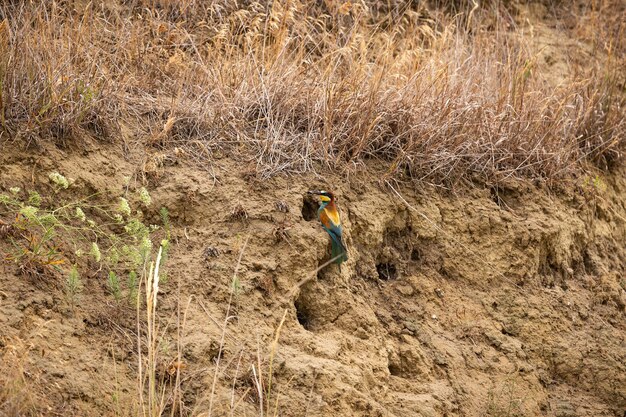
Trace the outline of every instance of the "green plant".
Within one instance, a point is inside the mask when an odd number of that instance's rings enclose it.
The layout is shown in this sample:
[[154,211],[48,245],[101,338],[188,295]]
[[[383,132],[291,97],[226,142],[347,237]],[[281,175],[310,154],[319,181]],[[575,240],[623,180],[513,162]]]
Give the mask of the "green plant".
[[131,209],[129,203],[127,199],[123,197],[119,197],[119,204],[117,209],[120,213],[124,215],[129,216],[131,215]]
[[29,191],[29,196],[27,202],[30,205],[35,207],[39,207],[41,205],[42,199],[40,195],[40,194],[33,190]]
[[135,270],[131,270],[128,275],[128,286],[129,290],[128,295],[128,299],[131,304],[136,306],[139,301],[138,298],[138,287],[139,283],[137,273]]
[[[145,403],[143,395],[141,405],[145,415],[160,416],[164,408],[164,398],[160,390],[156,367],[159,353],[164,345],[160,344],[156,324],[156,317],[159,283],[163,283],[163,271],[171,245],[169,239],[162,239],[156,260],[152,260],[153,254],[152,232],[156,232],[159,228],[146,226],[141,220],[140,213],[134,215],[128,200],[121,198],[110,206],[95,204],[95,196],[54,206],[54,200],[58,199],[65,188],[55,183],[55,194],[49,206],[40,208],[43,198],[32,190],[25,202],[21,188],[13,187],[8,194],[0,194],[0,203],[4,210],[0,212],[0,217],[16,218],[9,226],[19,231],[17,236],[6,236],[17,250],[10,258],[25,271],[32,264],[55,267],[55,271],[61,272],[60,267],[73,257],[78,261],[72,265],[65,279],[65,292],[73,307],[77,303],[79,295],[83,289],[79,271],[80,262],[86,267],[94,264],[100,269],[107,270],[106,281],[107,290],[118,303],[126,297],[129,303],[137,308],[138,314],[145,309],[148,326],[146,338],[149,353],[144,359],[147,368],[139,369],[142,373],[140,390],[146,392]],[[73,251],[57,249],[55,242],[73,242]],[[166,230],[171,228],[164,207],[162,211]],[[142,285],[146,292],[145,303],[140,298]],[[123,282],[119,277],[127,275],[128,279]]]
[[606,183],[603,180],[597,173],[596,175],[592,177],[588,175],[584,176],[583,184],[582,185],[584,190],[597,194],[603,193],[606,191],[607,187]]
[[[146,366],[140,368],[140,405],[144,415],[161,416],[165,406],[164,392],[157,371],[159,356],[169,356],[168,345],[161,341],[157,325],[157,313],[159,285],[163,285],[168,252],[171,248],[169,215],[166,208],[160,209],[167,237],[162,240],[155,260],[153,246],[153,233],[160,233],[160,227],[144,225],[140,212],[133,212],[129,201],[121,197],[112,204],[97,202],[97,195],[74,201],[61,201],[65,187],[60,175],[51,176],[54,186],[53,195],[45,198],[39,193],[32,191],[25,193],[18,187],[12,187],[7,194],[0,193],[0,223],[3,232],[1,237],[10,241],[14,250],[8,257],[18,265],[23,272],[33,270],[32,274],[42,276],[46,273],[45,268],[50,268],[48,276],[63,272],[62,265],[72,262],[71,268],[64,275],[64,291],[69,301],[74,308],[83,289],[80,274],[81,267],[106,271],[106,288],[118,304],[125,298],[137,309],[138,321],[144,313],[148,331],[144,335],[138,329],[138,346],[141,364]],[[176,372],[180,391],[179,370],[182,352],[179,346]],[[147,355],[143,356],[141,346],[146,343]],[[145,190],[142,204],[148,204]],[[128,277],[125,281],[119,277]]]
[[110,292],[112,294],[116,301],[120,301],[122,297],[120,283],[119,279],[117,275],[114,271],[109,271],[108,276],[107,285]]
[[71,269],[67,276],[65,288],[66,294],[72,306],[75,305],[78,296],[82,290],[82,285],[79,273],[76,265],[72,265]]
[[[159,227],[147,227],[141,220],[141,212],[133,214],[129,201],[121,197],[115,204],[97,204],[98,195],[54,204],[63,199],[63,191],[72,186],[66,178],[57,172],[48,175],[53,183],[54,192],[43,206],[44,199],[38,191],[31,190],[26,194],[18,187],[12,187],[7,194],[0,194],[0,218],[12,219],[4,226],[13,233],[4,236],[11,241],[12,251],[5,257],[14,262],[22,273],[29,276],[51,276],[62,272],[63,264],[73,263],[66,283],[66,291],[72,300],[78,291],[79,268],[94,265],[100,270],[107,270],[106,285],[110,293],[118,302],[125,297],[134,304],[137,296],[137,273],[149,258],[153,246],[151,233]],[[161,243],[164,249],[160,267],[164,266],[170,246],[169,240],[163,239]],[[166,230],[170,228],[168,216],[162,216],[166,222]],[[128,280],[121,282],[119,276],[129,276]],[[146,189],[139,194],[149,195]],[[168,213],[164,207],[161,212]]]
[[166,234],[166,238],[168,241],[171,237],[171,226],[170,221],[169,212],[167,208],[163,206],[159,211],[159,212],[161,219]]
[[145,187],[141,187],[138,193],[139,200],[147,207],[151,205],[152,200],[150,195],[148,191]]
[[239,277],[235,276],[232,280],[231,285],[231,289],[236,299],[241,293],[242,289],[241,283]]
[[68,179],[64,176],[57,172],[53,172],[49,174],[49,177],[50,181],[54,184],[58,192],[62,189],[66,189],[69,187],[70,183]]
[[16,210],[13,224],[13,228],[18,231],[18,236],[10,239],[14,250],[6,257],[15,263],[22,274],[33,277],[45,275],[60,270],[59,266],[66,262],[54,241],[56,235],[55,231],[60,223],[54,213],[41,211],[33,206],[21,204],[15,204],[15,200],[10,202]]

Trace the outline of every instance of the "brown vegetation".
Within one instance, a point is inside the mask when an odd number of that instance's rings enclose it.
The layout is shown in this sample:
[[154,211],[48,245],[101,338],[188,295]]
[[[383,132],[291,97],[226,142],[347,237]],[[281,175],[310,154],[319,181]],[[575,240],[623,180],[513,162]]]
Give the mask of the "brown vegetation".
[[[49,138],[61,143],[86,130],[100,138],[117,137],[123,125],[131,126],[136,139],[154,148],[187,149],[186,155],[205,161],[225,152],[251,163],[262,178],[281,172],[307,172],[322,164],[345,172],[371,158],[386,160],[388,176],[439,183],[465,176],[491,181],[513,176],[541,179],[565,178],[590,160],[602,168],[611,167],[622,155],[625,140],[624,73],[625,59],[624,26],[618,17],[625,9],[618,1],[579,2],[572,8],[547,3],[486,2],[481,6],[473,2],[353,2],[327,1],[317,4],[299,1],[253,2],[241,8],[230,2],[144,1],[117,4],[93,2],[16,2],[0,6],[2,59],[0,63],[2,143],[30,143]],[[555,57],[544,52],[565,39],[580,46]],[[547,19],[559,30],[551,35],[537,23]]]

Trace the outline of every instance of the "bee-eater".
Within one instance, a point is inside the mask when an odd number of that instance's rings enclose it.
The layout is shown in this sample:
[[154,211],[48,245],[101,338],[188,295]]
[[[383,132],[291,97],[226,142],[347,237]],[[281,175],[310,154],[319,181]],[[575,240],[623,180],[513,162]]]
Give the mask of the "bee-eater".
[[324,229],[331,236],[331,259],[335,259],[334,263],[339,264],[347,260],[347,251],[342,240],[342,228],[339,214],[335,202],[335,197],[331,192],[323,191],[308,191],[309,194],[317,195],[320,201],[320,205],[318,211],[318,217],[320,220]]

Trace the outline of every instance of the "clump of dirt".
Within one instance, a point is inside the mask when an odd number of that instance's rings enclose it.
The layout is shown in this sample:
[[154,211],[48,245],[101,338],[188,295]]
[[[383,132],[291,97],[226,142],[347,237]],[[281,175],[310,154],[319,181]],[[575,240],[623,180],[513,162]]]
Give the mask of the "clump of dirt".
[[[153,203],[145,218],[157,220],[159,207],[168,207],[173,228],[167,282],[162,283],[158,309],[160,386],[165,386],[167,404],[186,415],[230,415],[257,415],[260,407],[279,410],[281,415],[360,416],[548,415],[617,416],[626,408],[626,247],[626,183],[624,172],[600,173],[592,179],[580,178],[558,192],[516,181],[494,187],[464,187],[447,194],[406,185],[377,185],[364,175],[352,176],[349,183],[337,176],[325,175],[324,187],[338,194],[349,257],[346,263],[318,268],[329,259],[329,241],[314,215],[305,191],[322,185],[314,175],[275,178],[260,182],[238,171],[236,162],[221,158],[207,172],[182,162],[162,167],[158,176],[147,177]],[[15,273],[13,264],[4,261],[0,276],[1,411],[50,415],[131,415],[137,407],[137,321],[134,308],[118,306],[106,291],[101,274],[87,277],[78,307],[70,309],[60,288],[37,285]],[[81,153],[51,148],[36,157],[15,152],[2,156],[0,190],[12,187],[44,189],[48,171],[57,171],[75,180],[75,195],[120,192],[129,177],[141,179],[142,166],[131,163],[138,155],[124,155],[114,146],[93,142]],[[181,372],[176,391],[173,375]],[[0,249],[6,250],[7,240],[0,240]]]

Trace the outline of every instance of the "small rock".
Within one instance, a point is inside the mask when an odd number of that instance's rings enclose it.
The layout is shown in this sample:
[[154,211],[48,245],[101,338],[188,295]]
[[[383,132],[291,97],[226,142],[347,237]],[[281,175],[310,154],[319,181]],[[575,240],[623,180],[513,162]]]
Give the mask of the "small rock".
[[519,336],[519,335],[521,331],[521,327],[519,323],[515,320],[511,320],[502,324],[503,328],[502,329],[502,333],[506,335],[515,337]]
[[396,288],[398,292],[405,296],[411,296],[414,294],[414,290],[412,286],[408,285],[398,285]]
[[287,203],[281,200],[275,202],[275,206],[276,210],[280,212],[287,213],[289,212],[289,207]]
[[64,378],[65,376],[65,372],[62,370],[52,370],[50,374],[52,377],[57,378]]
[[220,252],[217,248],[210,246],[208,246],[203,252],[203,256],[205,259],[217,257],[219,256]]
[[434,358],[434,361],[437,365],[445,367],[448,366],[448,362],[444,355],[438,354],[436,354]]
[[561,400],[554,403],[555,413],[556,417],[574,417],[579,416],[575,408],[569,401],[565,400]]
[[413,323],[409,321],[405,321],[404,323],[403,321],[404,328],[408,330],[409,332],[414,333],[417,331],[417,326]]
[[355,332],[355,335],[360,339],[365,340],[369,339],[370,335],[369,334],[363,327],[359,327]]
[[490,345],[496,348],[500,348],[502,346],[502,342],[498,336],[496,334],[489,331],[486,331],[484,334],[487,340],[489,341]]

